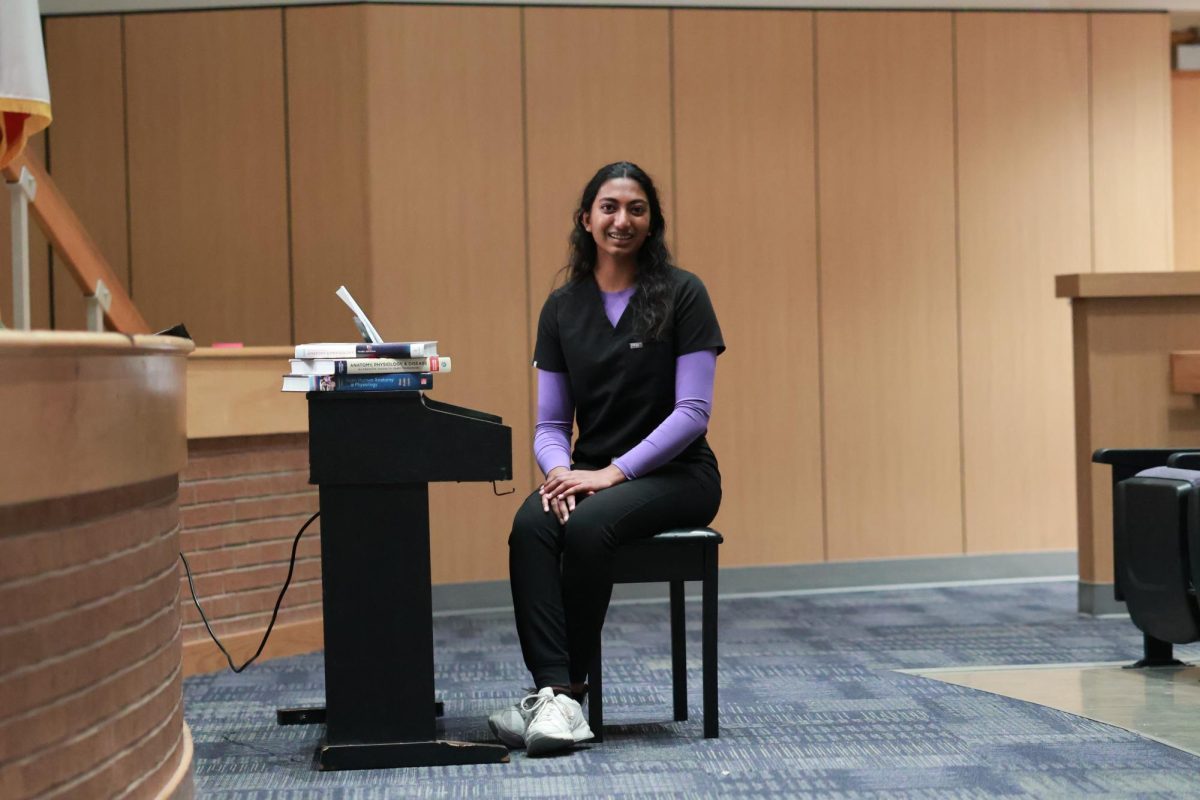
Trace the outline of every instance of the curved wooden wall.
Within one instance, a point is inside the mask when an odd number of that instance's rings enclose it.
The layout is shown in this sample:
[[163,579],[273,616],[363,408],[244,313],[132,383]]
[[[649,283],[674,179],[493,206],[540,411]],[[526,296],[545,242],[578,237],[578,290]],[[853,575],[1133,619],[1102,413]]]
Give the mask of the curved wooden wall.
[[149,797],[190,795],[191,743],[182,715],[180,625],[178,605],[178,474],[185,462],[184,413],[184,357],[192,344],[179,339],[117,335],[0,332],[0,409],[0,440],[6,444],[0,466],[0,797]]
[[[133,298],[157,327],[184,320],[201,344],[230,339],[256,346],[355,336],[333,290],[346,282],[389,338],[441,338],[456,367],[434,396],[501,414],[514,427],[516,496],[495,498],[486,486],[439,486],[433,494],[434,576],[440,583],[504,578],[507,533],[514,506],[536,480],[528,441],[534,406],[528,363],[535,315],[563,259],[574,197],[599,163],[623,157],[643,162],[662,187],[675,252],[708,283],[730,344],[718,374],[712,438],[727,479],[721,526],[729,565],[1071,548],[1075,540],[1069,311],[1049,280],[1056,273],[1168,269],[1170,253],[1167,20],[1165,13],[879,12],[362,4],[48,19],[45,31],[59,119],[50,136],[50,164],[63,182],[91,194],[81,168],[93,151],[128,151],[126,196],[119,176],[106,179],[105,201],[83,201],[81,215],[112,248],[126,247]],[[124,59],[128,79],[117,95],[112,70]]]

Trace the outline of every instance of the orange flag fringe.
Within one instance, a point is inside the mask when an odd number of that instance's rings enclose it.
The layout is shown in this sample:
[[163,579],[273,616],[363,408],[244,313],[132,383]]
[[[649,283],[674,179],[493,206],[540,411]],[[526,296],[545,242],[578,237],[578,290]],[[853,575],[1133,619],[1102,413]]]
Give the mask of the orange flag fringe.
[[21,153],[29,137],[47,127],[52,120],[49,88],[37,0],[0,0],[0,167],[5,166]]

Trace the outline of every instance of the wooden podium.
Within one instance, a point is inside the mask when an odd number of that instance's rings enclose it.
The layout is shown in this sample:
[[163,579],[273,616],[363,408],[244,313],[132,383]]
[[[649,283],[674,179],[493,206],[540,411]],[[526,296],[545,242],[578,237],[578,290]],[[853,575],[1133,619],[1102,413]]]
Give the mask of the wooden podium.
[[1112,514],[1111,467],[1091,462],[1096,449],[1200,448],[1200,406],[1193,395],[1173,391],[1171,373],[1172,352],[1200,349],[1200,272],[1182,272],[1096,273],[1056,276],[1056,296],[1071,299],[1073,326],[1079,565],[1078,605],[1080,612],[1097,615],[1124,611],[1124,604],[1115,600]]
[[505,762],[509,756],[504,745],[437,741],[434,676],[428,497],[428,482],[512,480],[511,430],[499,417],[430,400],[419,392],[308,393],[310,482],[319,486],[325,654],[326,707],[278,711],[278,724],[324,723],[327,730],[314,759],[322,770]]

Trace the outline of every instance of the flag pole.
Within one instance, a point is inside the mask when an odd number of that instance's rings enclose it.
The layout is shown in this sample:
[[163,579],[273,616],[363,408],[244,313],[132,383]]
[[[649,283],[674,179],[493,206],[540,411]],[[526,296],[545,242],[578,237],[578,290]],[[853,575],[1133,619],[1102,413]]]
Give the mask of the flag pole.
[[32,328],[30,298],[29,235],[28,226],[28,203],[36,196],[36,181],[27,169],[22,169],[19,180],[6,184],[10,194],[11,240],[14,314],[13,319],[14,328],[18,330],[28,330]]

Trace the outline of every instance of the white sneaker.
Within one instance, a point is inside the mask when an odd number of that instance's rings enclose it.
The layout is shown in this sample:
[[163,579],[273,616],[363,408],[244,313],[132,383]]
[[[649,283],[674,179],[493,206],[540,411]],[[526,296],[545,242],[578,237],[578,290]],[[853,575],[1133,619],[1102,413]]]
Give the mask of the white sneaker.
[[564,694],[556,696],[555,700],[563,709],[571,726],[572,734],[576,743],[592,739],[594,735],[583,712],[582,704],[575,700],[569,695]]
[[524,710],[525,700],[531,700],[537,697],[536,690],[530,689],[523,700],[490,715],[488,719],[489,726],[495,736],[504,744],[512,749],[519,749],[525,747],[525,732],[531,718],[532,714]]
[[528,715],[529,720],[524,737],[529,756],[537,756],[565,749],[594,736],[584,717],[580,704],[567,695],[555,695],[552,687],[545,687],[535,695],[531,695],[522,700],[520,712],[523,716]]

